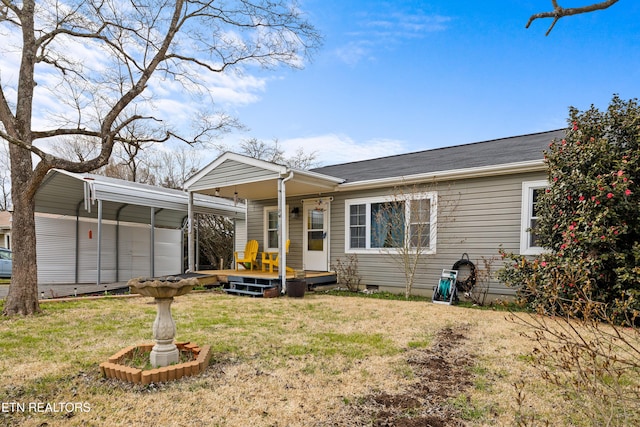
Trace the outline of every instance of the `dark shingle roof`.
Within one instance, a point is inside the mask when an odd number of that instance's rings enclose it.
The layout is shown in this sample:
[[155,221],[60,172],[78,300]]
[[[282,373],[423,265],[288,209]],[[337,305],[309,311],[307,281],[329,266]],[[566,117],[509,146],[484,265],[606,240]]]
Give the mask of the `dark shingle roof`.
[[348,182],[366,181],[376,179],[396,177],[427,173],[498,165],[535,160],[543,160],[543,151],[547,149],[552,140],[564,137],[565,129],[557,130],[447,147],[391,156],[367,160],[334,165],[312,169],[315,172],[344,179]]

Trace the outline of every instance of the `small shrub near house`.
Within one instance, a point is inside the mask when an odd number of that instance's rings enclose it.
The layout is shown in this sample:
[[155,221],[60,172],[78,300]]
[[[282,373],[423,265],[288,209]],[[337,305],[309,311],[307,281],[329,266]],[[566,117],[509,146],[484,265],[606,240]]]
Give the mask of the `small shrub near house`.
[[345,287],[352,292],[359,292],[362,280],[362,278],[358,270],[358,260],[357,255],[353,254],[348,256],[344,262],[342,259],[338,258],[332,268],[336,271],[338,284]]

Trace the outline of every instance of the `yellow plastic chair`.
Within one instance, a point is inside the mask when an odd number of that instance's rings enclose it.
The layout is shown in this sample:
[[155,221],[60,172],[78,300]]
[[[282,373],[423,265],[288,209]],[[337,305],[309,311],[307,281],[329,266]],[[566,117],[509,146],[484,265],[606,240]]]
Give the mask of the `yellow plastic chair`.
[[234,251],[235,265],[235,269],[239,271],[239,265],[243,265],[246,269],[251,270],[258,267],[256,263],[259,245],[257,240],[249,240],[246,244],[244,251]]
[[[279,252],[262,252],[262,271],[266,271],[266,267],[269,266],[269,272],[273,272],[275,268],[279,268]],[[287,238],[286,243],[285,250],[288,255],[289,252],[290,244],[290,240]],[[289,267],[286,267],[286,271],[293,272],[293,269]]]

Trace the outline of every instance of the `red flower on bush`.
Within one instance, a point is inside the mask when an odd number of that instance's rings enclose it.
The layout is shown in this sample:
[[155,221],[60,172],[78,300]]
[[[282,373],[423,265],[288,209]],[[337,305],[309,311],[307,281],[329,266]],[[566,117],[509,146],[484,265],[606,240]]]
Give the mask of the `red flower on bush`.
[[632,191],[630,189],[626,189],[625,191],[625,195],[628,196],[632,194]]
[[614,194],[610,192],[607,194],[607,198],[610,199],[614,197]]

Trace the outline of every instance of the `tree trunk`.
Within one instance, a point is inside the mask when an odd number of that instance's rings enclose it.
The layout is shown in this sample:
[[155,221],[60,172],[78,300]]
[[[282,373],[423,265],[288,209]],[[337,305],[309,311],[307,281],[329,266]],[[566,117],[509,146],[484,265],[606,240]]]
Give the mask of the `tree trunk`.
[[40,311],[38,300],[36,250],[35,213],[35,190],[30,186],[34,184],[30,181],[33,175],[31,152],[10,144],[12,188],[12,196],[14,208],[12,219],[12,234],[13,264],[11,284],[5,302],[3,315],[30,315]]

